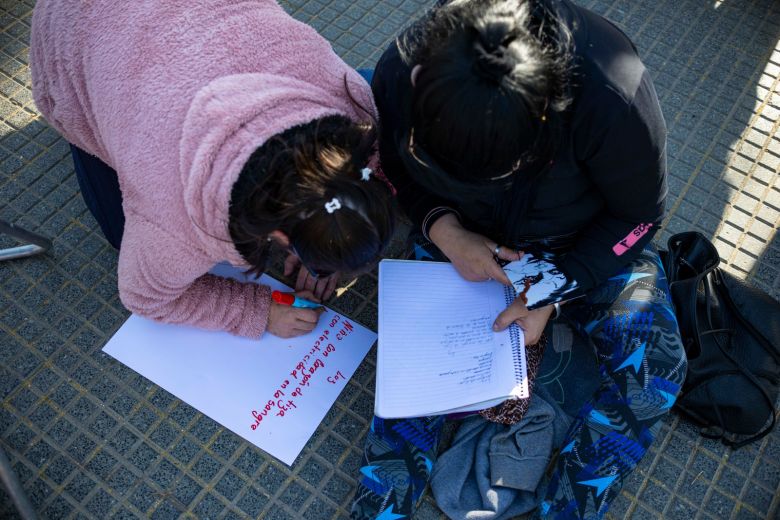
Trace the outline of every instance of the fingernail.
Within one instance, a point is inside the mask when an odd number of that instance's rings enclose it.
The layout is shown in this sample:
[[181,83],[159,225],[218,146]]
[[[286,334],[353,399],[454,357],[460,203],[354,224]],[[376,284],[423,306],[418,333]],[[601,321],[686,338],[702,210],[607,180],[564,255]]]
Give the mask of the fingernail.
[[494,331],[498,331],[499,330],[499,326],[498,323],[494,323],[493,325],[493,329]]

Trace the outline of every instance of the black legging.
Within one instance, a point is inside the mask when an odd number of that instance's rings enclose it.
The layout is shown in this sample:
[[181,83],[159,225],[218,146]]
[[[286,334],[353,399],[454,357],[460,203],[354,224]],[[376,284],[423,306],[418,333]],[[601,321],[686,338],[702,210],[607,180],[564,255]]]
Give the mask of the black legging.
[[122,205],[122,197],[116,171],[96,157],[91,155],[75,146],[70,145],[73,160],[77,179],[85,204],[96,220],[109,243],[118,251],[121,243],[125,220]]

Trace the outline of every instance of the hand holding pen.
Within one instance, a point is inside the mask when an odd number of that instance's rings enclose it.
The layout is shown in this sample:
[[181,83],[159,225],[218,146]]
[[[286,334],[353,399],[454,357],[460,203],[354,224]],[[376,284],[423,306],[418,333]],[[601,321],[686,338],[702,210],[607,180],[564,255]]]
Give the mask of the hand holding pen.
[[307,300],[300,296],[298,296],[294,293],[286,293],[278,291],[272,291],[272,300],[281,305],[287,305],[298,308],[309,308],[313,309],[322,307],[321,304]]
[[268,323],[266,330],[279,337],[288,338],[299,336],[311,332],[317,324],[319,317],[325,309],[308,290],[295,293],[285,293],[273,290]]

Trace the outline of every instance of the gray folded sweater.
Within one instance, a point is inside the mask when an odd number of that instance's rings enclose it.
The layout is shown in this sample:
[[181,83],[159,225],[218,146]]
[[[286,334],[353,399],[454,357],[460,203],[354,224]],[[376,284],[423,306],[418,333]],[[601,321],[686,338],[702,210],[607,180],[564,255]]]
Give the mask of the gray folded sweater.
[[431,487],[438,506],[450,518],[458,520],[503,520],[532,511],[541,500],[544,491],[542,483],[544,472],[550,460],[553,448],[560,446],[563,442],[570,420],[540,385],[533,396],[527,413],[519,423],[508,426],[490,422],[477,415],[463,421],[454,438],[451,446],[440,456],[433,469]]

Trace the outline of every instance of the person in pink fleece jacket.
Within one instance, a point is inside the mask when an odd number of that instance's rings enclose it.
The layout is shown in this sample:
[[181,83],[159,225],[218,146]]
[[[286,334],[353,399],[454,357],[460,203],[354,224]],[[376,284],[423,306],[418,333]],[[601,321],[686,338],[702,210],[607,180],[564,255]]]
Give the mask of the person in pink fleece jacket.
[[[318,312],[273,304],[269,287],[242,283],[208,274],[212,266],[223,261],[257,272],[263,271],[272,245],[287,249],[286,275],[301,263],[297,288],[314,290],[309,296],[329,296],[340,272],[358,272],[378,259],[393,233],[392,194],[376,170],[374,162],[376,112],[368,84],[335,54],[328,42],[308,26],[293,19],[273,0],[182,0],[121,2],[114,0],[38,0],[33,17],[30,54],[34,99],[42,115],[73,145],[78,179],[88,205],[113,244],[119,249],[118,281],[121,300],[130,311],[164,322],[186,324],[257,338],[266,331],[289,338],[312,330],[319,316]],[[118,182],[115,196],[104,186]]]

